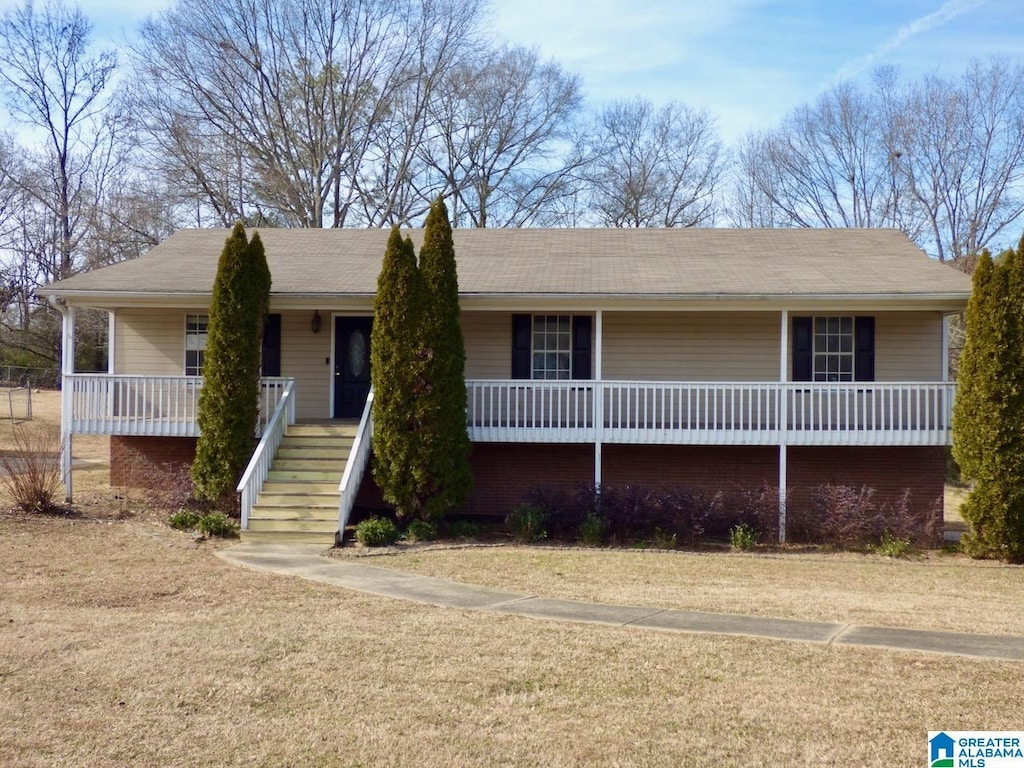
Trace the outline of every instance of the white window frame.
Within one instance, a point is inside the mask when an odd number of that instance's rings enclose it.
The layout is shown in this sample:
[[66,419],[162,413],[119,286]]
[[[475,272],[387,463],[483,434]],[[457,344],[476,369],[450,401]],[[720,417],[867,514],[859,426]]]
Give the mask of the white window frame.
[[[186,313],[185,318],[184,345],[184,372],[186,376],[201,376],[205,360],[205,354],[208,335],[209,316],[204,313]],[[197,364],[189,365],[189,357],[192,352],[197,353]],[[194,343],[189,341],[195,339]]]
[[853,382],[855,374],[855,321],[853,316],[813,316],[812,321],[812,367],[811,372],[812,382]]
[[[535,380],[568,380],[572,378],[573,336],[572,315],[564,314],[536,314],[532,316],[531,331],[531,378]],[[559,327],[564,320],[565,326],[564,331]],[[554,331],[548,326],[553,322],[555,326]]]

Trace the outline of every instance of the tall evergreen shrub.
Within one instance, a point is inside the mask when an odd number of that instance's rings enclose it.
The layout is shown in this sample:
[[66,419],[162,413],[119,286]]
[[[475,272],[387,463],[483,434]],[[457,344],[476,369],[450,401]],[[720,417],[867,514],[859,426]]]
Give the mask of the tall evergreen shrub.
[[417,388],[416,415],[420,430],[422,460],[417,475],[417,494],[421,503],[420,515],[427,520],[438,518],[464,501],[473,486],[469,463],[471,445],[467,432],[464,340],[459,321],[458,279],[451,225],[444,202],[439,198],[432,206],[426,220],[424,238],[419,260],[424,290],[424,301],[418,362],[419,380]]
[[197,421],[201,432],[191,473],[197,497],[224,502],[228,500],[252,452],[258,416],[260,387],[259,372],[262,327],[269,303],[271,277],[262,243],[257,232],[249,243],[243,224],[237,223],[227,240],[219,260],[210,307],[206,349],[203,366],[204,383],[199,398]]
[[374,453],[373,476],[385,499],[394,506],[399,517],[415,516],[419,508],[415,477],[419,463],[418,428],[415,418],[416,352],[421,321],[422,287],[413,243],[407,238],[403,240],[396,226],[389,238],[379,278],[374,307],[374,322],[371,334],[371,377],[374,389],[373,415],[374,423],[373,445]]
[[959,364],[957,397],[954,408],[953,452],[963,476],[972,482],[972,489],[961,510],[972,531],[964,539],[965,550],[977,557],[996,557],[1013,562],[1024,562],[1024,358],[1024,239],[1021,244],[1001,255],[996,263],[987,252],[982,254],[975,269],[972,295],[965,314],[967,337]]

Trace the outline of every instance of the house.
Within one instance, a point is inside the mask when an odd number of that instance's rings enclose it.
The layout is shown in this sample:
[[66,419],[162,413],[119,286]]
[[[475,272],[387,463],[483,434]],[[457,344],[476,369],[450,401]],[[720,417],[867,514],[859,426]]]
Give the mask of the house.
[[[465,511],[500,515],[538,486],[636,483],[711,489],[768,484],[779,487],[780,536],[785,536],[787,510],[806,506],[816,485],[870,485],[885,499],[909,489],[921,508],[941,498],[954,386],[947,378],[948,317],[965,309],[971,286],[967,276],[930,259],[897,230],[521,229],[455,231],[468,389],[467,418],[476,486]],[[366,468],[370,445],[368,349],[373,299],[388,231],[261,229],[274,284],[263,354],[264,396],[261,444],[241,485],[246,530],[314,530],[333,535],[354,504],[380,503]],[[105,309],[110,319],[109,369],[104,375],[64,371],[64,433],[110,435],[112,477],[122,484],[140,481],[158,465],[191,460],[197,432],[194,417],[202,370],[207,308],[225,230],[180,230],[143,257],[61,281],[43,290],[64,313],[65,366],[73,359],[75,315],[80,308]],[[328,436],[343,441],[333,449],[315,444]]]

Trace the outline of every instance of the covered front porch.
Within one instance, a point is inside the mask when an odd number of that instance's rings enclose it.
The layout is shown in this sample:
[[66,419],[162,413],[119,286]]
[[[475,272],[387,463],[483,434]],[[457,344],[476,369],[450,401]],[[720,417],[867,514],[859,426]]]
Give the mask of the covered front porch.
[[[738,445],[948,445],[955,384],[947,382],[853,383],[773,382],[695,382],[484,380],[467,380],[467,427],[472,440],[482,442]],[[71,434],[197,437],[196,410],[203,377],[90,374],[67,374],[64,378],[68,428]],[[280,377],[263,378],[260,414],[261,431],[269,423],[291,379]]]

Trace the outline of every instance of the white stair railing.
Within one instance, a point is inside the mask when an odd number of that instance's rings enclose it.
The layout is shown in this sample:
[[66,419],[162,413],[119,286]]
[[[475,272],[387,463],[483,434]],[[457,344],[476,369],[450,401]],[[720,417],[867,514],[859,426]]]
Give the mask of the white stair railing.
[[287,380],[280,392],[276,407],[248,464],[236,489],[241,495],[241,529],[247,529],[251,511],[264,484],[278,448],[290,425],[294,425],[296,416],[294,384],[294,380]]
[[371,387],[339,486],[339,502],[338,529],[336,535],[336,543],[340,545],[343,541],[345,529],[354,504],[357,491],[367,465],[371,451],[373,426],[372,408],[374,397],[373,389]]

